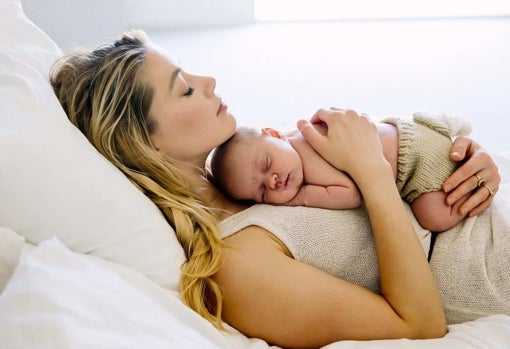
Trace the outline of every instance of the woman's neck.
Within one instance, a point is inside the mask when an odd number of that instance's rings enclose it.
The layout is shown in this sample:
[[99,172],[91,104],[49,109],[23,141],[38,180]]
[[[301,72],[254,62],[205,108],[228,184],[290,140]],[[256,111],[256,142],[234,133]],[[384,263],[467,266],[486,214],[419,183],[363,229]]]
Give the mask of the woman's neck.
[[237,213],[249,207],[249,205],[233,200],[226,196],[219,190],[215,187],[211,181],[212,177],[210,173],[205,169],[194,166],[188,166],[184,169],[180,169],[183,171],[183,175],[188,179],[192,188],[202,199],[207,206],[216,209],[215,211],[220,220],[222,220],[233,214]]

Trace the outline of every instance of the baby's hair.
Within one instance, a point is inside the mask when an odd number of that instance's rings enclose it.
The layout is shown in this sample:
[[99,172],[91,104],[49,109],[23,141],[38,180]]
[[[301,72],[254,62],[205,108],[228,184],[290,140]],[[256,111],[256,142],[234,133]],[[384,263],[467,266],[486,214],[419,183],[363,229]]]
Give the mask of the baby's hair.
[[233,197],[230,189],[229,188],[229,183],[231,183],[231,175],[232,171],[229,171],[229,162],[231,159],[232,150],[236,144],[243,143],[249,143],[262,135],[262,133],[259,128],[245,126],[237,127],[236,133],[225,142],[215,149],[211,158],[210,167],[214,185],[221,191],[234,199],[238,198]]

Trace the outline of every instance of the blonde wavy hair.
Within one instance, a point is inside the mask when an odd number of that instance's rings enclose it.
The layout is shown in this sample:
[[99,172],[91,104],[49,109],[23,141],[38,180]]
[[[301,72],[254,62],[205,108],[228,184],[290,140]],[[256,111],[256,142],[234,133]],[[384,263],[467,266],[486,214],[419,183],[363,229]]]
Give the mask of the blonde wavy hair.
[[149,114],[153,93],[151,87],[143,84],[137,76],[144,64],[149,42],[145,34],[139,30],[125,33],[112,44],[102,46],[92,51],[77,51],[60,58],[50,70],[50,81],[58,98],[69,118],[101,153],[117,167],[145,194],[157,205],[175,231],[178,239],[185,252],[186,260],[181,267],[180,292],[183,302],[221,330],[222,295],[219,287],[212,277],[220,268],[223,244],[218,231],[218,219],[212,210],[206,206],[197,194],[191,190],[188,182],[171,161],[158,152],[152,144],[149,136],[159,127]]

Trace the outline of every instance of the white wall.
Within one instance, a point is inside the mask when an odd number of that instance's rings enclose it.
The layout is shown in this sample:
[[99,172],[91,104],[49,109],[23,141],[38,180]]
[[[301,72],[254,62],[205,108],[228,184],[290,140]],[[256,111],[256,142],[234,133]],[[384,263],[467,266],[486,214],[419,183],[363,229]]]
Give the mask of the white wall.
[[110,41],[121,33],[126,27],[124,0],[93,0],[79,1],[57,0],[21,0],[25,13],[31,20],[45,31],[63,50],[75,46],[95,46],[101,43]]
[[434,0],[420,1],[398,0],[386,0],[382,1],[372,0],[255,0],[254,10],[256,19],[269,21],[276,20],[316,20],[361,19],[430,18],[488,17],[510,16],[510,0],[492,0],[488,1],[472,0]]
[[126,29],[133,28],[149,30],[246,24],[253,22],[253,0],[79,0],[22,0],[22,4],[27,16],[53,38],[63,50],[77,45],[82,46],[93,46],[110,41]]
[[222,25],[234,25],[251,23],[254,21],[253,8],[253,0],[169,0],[165,1],[157,0],[125,0],[126,6],[126,16],[128,25],[135,27],[139,27],[151,29],[165,29],[213,26]]

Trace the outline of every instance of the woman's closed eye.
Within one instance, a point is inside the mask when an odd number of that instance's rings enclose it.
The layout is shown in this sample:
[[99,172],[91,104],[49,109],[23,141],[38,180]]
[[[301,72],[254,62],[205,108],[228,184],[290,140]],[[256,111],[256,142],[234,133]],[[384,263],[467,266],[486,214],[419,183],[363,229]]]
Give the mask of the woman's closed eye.
[[195,89],[191,87],[190,86],[184,95],[185,96],[191,96],[193,94],[194,90]]

